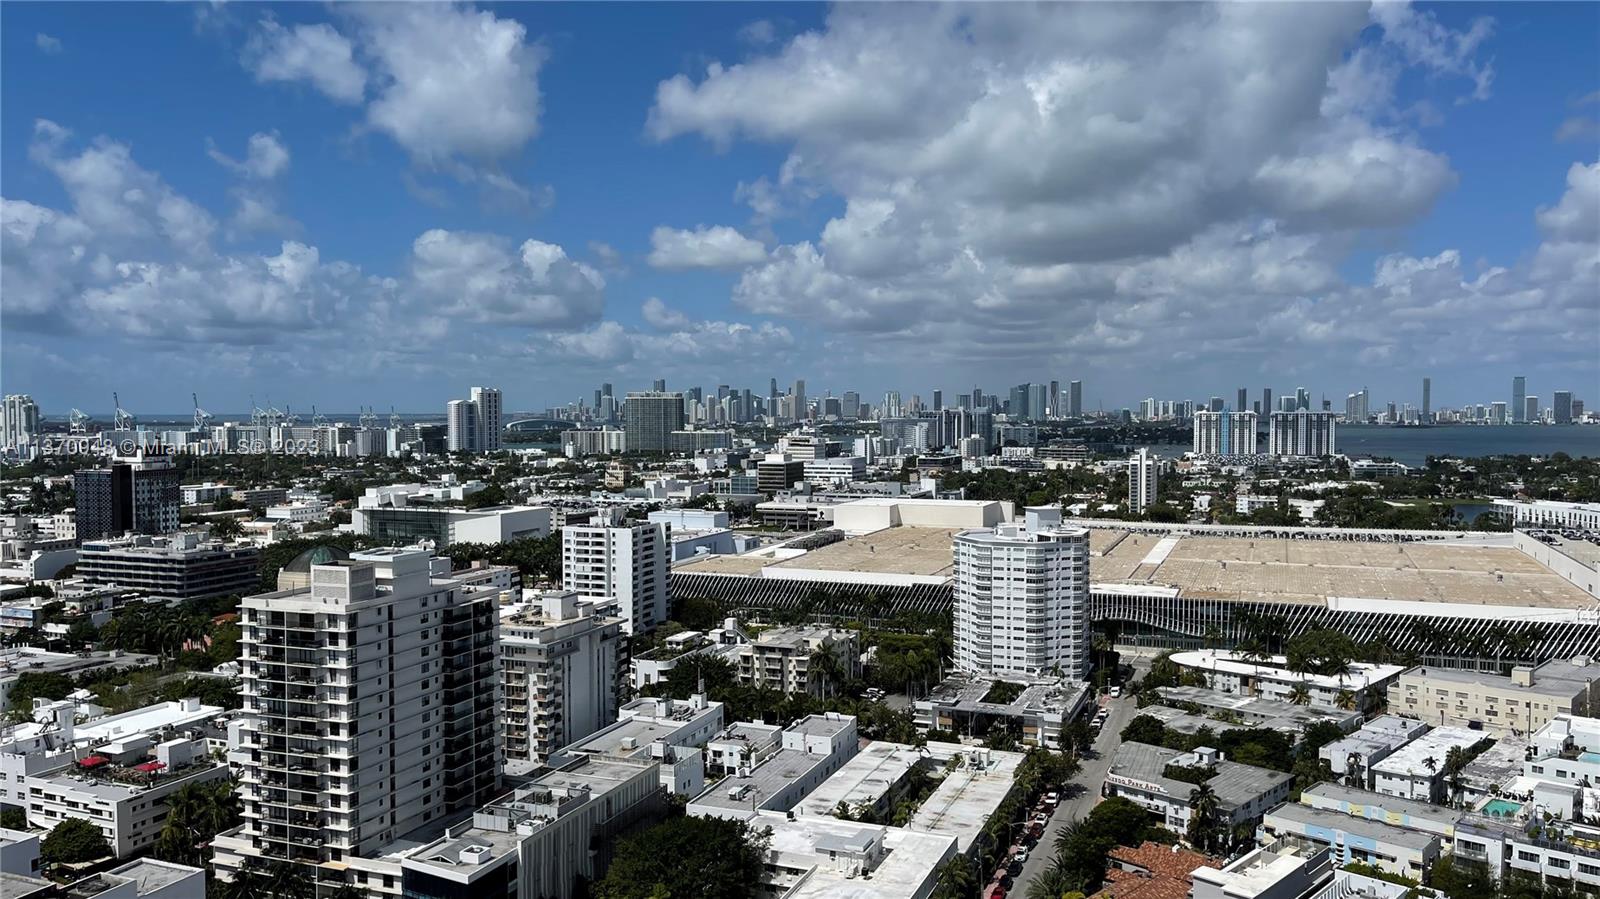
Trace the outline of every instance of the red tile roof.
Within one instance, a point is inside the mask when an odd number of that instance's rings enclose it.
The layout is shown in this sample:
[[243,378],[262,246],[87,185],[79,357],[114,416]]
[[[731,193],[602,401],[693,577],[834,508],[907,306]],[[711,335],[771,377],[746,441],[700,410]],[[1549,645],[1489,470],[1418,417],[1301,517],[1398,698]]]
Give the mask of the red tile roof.
[[[1200,866],[1220,863],[1199,853],[1147,841],[1137,847],[1117,847],[1109,853],[1110,866],[1106,876],[1106,885],[1089,899],[1186,899],[1192,886],[1191,872]],[[1144,872],[1125,870],[1116,863],[1140,869]]]

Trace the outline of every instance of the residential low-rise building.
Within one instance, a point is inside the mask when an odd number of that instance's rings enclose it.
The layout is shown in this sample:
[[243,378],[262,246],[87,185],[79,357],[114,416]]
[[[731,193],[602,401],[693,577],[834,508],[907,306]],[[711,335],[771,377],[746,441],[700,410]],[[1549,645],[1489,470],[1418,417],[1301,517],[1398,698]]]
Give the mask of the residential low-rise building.
[[1551,660],[1536,666],[1515,666],[1509,676],[1425,666],[1405,670],[1388,688],[1388,711],[1420,719],[1431,724],[1482,728],[1497,733],[1530,734],[1560,714],[1586,716],[1596,710],[1596,687],[1600,680],[1600,666],[1585,658],[1570,660]]
[[1388,686],[1404,672],[1404,666],[1352,663],[1340,675],[1324,675],[1288,669],[1286,656],[1275,656],[1258,661],[1233,651],[1209,649],[1174,653],[1168,658],[1183,670],[1195,672],[1205,678],[1210,688],[1226,693],[1270,699],[1278,701],[1365,712],[1374,706]]
[[688,802],[687,814],[749,821],[763,811],[785,813],[851,759],[858,751],[859,741],[855,717],[833,713],[806,716],[783,731],[779,749],[753,768],[742,769],[714,784]]
[[616,722],[566,746],[551,758],[553,767],[563,767],[567,760],[581,756],[616,757],[651,760],[658,764],[663,788],[666,792],[681,796],[695,796],[703,790],[706,766],[704,749],[724,727],[723,703],[708,702],[703,693],[686,700],[645,697],[634,699],[621,708]]
[[1384,872],[1424,881],[1441,854],[1440,841],[1436,836],[1364,818],[1355,817],[1291,802],[1268,812],[1262,822],[1261,829],[1266,838],[1283,841],[1287,845],[1313,850],[1331,850],[1335,864],[1342,865],[1357,862],[1373,866]]
[[[855,631],[818,626],[775,627],[764,631],[745,642],[737,644],[726,653],[743,685],[763,689],[774,689],[786,694],[805,693],[818,696],[837,690],[840,684],[860,676],[859,643]],[[823,655],[832,658],[832,663],[822,663]]]
[[1353,781],[1367,789],[1371,784],[1371,766],[1385,759],[1394,751],[1429,730],[1431,726],[1424,722],[1393,715],[1384,715],[1363,724],[1361,728],[1340,739],[1323,745],[1318,751],[1319,758],[1328,764],[1334,774],[1346,782]]
[[754,768],[781,747],[783,728],[778,725],[755,722],[737,722],[730,725],[708,742],[706,762],[708,776],[724,776],[736,773],[740,768]]
[[1167,776],[1170,767],[1211,769],[1215,772],[1203,781],[1217,795],[1220,819],[1230,827],[1258,821],[1267,810],[1287,800],[1293,777],[1287,773],[1226,761],[1216,749],[1202,747],[1188,753],[1136,742],[1126,742],[1117,747],[1102,789],[1103,795],[1124,797],[1159,816],[1169,829],[1181,834],[1186,832],[1191,813],[1190,800],[1197,784]]
[[28,777],[26,816],[30,826],[49,829],[72,817],[88,821],[99,829],[118,858],[149,851],[166,823],[171,795],[189,785],[227,779],[230,769],[208,757],[203,739],[175,739],[154,745],[149,737],[141,734],[104,744],[66,768],[47,774]]
[[[1087,684],[1067,678],[1008,675],[1003,677],[958,673],[946,679],[925,697],[913,702],[913,711],[918,728],[972,735],[975,729],[1003,725],[1020,735],[1021,743],[1031,746],[1059,747],[1062,727],[1080,714],[1090,701],[1091,691]],[[1000,684],[1010,684],[1022,689],[996,688]]]
[[1483,731],[1451,726],[1435,728],[1396,749],[1383,759],[1369,766],[1372,789],[1381,794],[1433,803],[1443,802],[1447,757],[1452,749],[1466,750],[1492,737]]
[[582,882],[592,883],[604,875],[612,843],[618,835],[664,813],[664,804],[657,762],[645,759],[580,756],[483,806],[424,845],[379,857],[361,877],[373,893],[380,878],[391,885],[380,894],[418,899],[458,899],[475,896],[527,899],[572,899]]

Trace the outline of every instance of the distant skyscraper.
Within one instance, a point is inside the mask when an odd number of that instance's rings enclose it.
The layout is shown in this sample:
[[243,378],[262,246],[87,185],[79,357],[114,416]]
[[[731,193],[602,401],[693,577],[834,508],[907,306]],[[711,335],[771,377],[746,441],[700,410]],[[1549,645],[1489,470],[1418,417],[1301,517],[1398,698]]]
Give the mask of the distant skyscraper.
[[932,410],[936,412],[943,410],[943,399],[942,390],[936,389],[932,391]]
[[4,396],[3,422],[0,426],[0,446],[13,447],[26,442],[39,433],[39,408],[30,396],[17,394]]
[[672,449],[672,432],[683,429],[683,394],[668,394],[662,390],[652,390],[646,394],[629,394],[622,404],[622,441],[628,453],[666,453]]
[[1423,423],[1427,423],[1431,421],[1431,378],[1424,377],[1422,384],[1422,396],[1421,419]]
[[972,405],[974,409],[984,407],[985,403],[983,391],[979,387],[975,387],[972,393]]
[[841,410],[842,416],[847,419],[855,419],[860,417],[860,400],[859,393],[855,391],[846,391],[842,396]]
[[1512,390],[1512,400],[1510,408],[1513,423],[1520,423],[1524,421],[1524,416],[1526,393],[1526,376],[1514,376]]
[[1076,418],[1083,416],[1082,388],[1082,384],[1081,380],[1072,380],[1069,386],[1069,416]]
[[1272,412],[1276,411],[1273,407],[1273,392],[1271,387],[1263,388],[1261,406],[1260,411],[1263,416],[1270,416]]
[[1058,380],[1052,380],[1049,384],[1048,409],[1048,415],[1055,417],[1059,417],[1062,413],[1060,391],[1060,384]]
[[1558,390],[1553,393],[1551,409],[1554,424],[1570,424],[1574,420],[1572,391],[1568,390]]
[[792,392],[793,402],[793,418],[797,421],[803,421],[808,419],[808,406],[806,395],[805,380],[797,379],[794,383]]
[[1048,385],[1041,383],[1034,383],[1029,385],[1028,394],[1028,417],[1035,421],[1044,421],[1049,417],[1048,398]]
[[1508,419],[1508,413],[1507,404],[1503,401],[1496,401],[1490,404],[1488,415],[1487,417],[1490,424],[1502,425],[1507,423]]
[[1193,452],[1200,455],[1215,455],[1222,456],[1255,454],[1256,450],[1256,429],[1257,417],[1254,412],[1222,412],[1196,411],[1193,420]]
[[1150,452],[1148,448],[1141,448],[1128,460],[1128,507],[1130,513],[1138,514],[1155,503],[1158,493],[1158,473],[1159,459]]
[[1308,389],[1304,387],[1300,387],[1296,389],[1296,409],[1301,410],[1311,410],[1311,403]]
[[1533,423],[1539,421],[1539,408],[1537,396],[1525,396],[1521,419],[1524,423]]
[[684,394],[677,392],[652,391],[647,393],[631,392],[625,397],[624,412],[625,451],[631,453],[664,453],[670,451],[672,444],[672,432],[684,428]]
[[476,452],[479,432],[477,421],[477,406],[469,400],[452,400],[447,403],[447,450],[451,452]]
[[665,379],[655,379],[653,382],[653,391],[658,392],[666,392],[666,383]]
[[481,452],[494,452],[502,449],[502,395],[500,390],[495,388],[473,387],[470,392],[470,398],[477,408],[477,449]]
[[1330,412],[1296,411],[1275,413],[1271,418],[1269,433],[1269,454],[1276,456],[1305,457],[1319,457],[1336,453],[1335,415]]
[[1220,412],[1224,410],[1224,402],[1222,398],[1217,396],[1214,396],[1210,398],[1208,409],[1213,412]]

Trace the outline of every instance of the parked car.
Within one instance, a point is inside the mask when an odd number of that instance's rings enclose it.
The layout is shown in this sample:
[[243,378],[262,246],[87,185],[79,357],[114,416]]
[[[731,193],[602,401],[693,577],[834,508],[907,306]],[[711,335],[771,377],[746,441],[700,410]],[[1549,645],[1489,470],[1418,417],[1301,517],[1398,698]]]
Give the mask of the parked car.
[[1112,699],[1120,698],[1122,694],[1122,688],[1119,686],[1114,686],[1110,688],[1109,694]]

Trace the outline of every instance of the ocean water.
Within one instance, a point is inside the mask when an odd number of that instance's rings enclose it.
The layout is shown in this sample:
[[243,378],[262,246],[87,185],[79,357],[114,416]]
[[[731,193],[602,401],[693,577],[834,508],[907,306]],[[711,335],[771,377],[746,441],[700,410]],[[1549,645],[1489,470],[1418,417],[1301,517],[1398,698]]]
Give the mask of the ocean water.
[[1342,454],[1353,457],[1386,457],[1411,466],[1422,466],[1430,456],[1471,457],[1495,455],[1547,455],[1562,451],[1574,457],[1600,457],[1600,426],[1546,426],[1534,425],[1399,427],[1338,425],[1335,438],[1337,449]]

